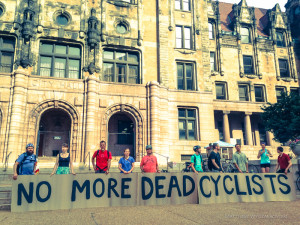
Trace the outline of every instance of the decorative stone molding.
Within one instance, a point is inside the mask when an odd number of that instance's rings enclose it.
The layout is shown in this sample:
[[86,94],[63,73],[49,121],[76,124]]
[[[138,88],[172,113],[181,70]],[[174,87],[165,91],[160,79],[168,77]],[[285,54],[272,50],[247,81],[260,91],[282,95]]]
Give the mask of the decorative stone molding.
[[30,112],[29,119],[28,138],[27,138],[30,142],[34,142],[36,146],[38,132],[39,128],[39,124],[42,114],[46,111],[50,109],[60,109],[64,111],[70,116],[72,124],[71,125],[70,146],[70,152],[72,152],[74,161],[78,156],[77,153],[79,154],[77,147],[78,139],[78,130],[79,118],[79,114],[75,107],[69,103],[65,101],[61,100],[47,100],[43,102],[42,102],[34,107],[34,109]]
[[136,145],[135,148],[136,154],[136,159],[139,160],[141,159],[141,156],[143,148],[144,125],[144,120],[142,114],[134,106],[126,104],[117,104],[108,108],[105,113],[102,120],[101,127],[101,139],[103,140],[107,140],[108,128],[108,124],[110,117],[119,112],[122,112],[127,114],[133,119],[135,126],[135,131],[136,135],[135,140]]

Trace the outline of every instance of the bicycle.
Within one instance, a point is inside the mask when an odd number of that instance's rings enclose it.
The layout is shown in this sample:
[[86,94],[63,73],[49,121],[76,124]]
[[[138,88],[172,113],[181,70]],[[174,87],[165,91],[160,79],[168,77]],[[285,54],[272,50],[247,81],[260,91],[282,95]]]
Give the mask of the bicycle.
[[296,185],[298,190],[300,191],[300,171],[298,171],[298,177],[296,181]]
[[[227,165],[223,166],[223,169],[225,173],[237,173],[238,171],[235,166],[233,162],[231,161],[233,160],[225,160],[225,163],[229,165]],[[248,164],[248,169],[249,173],[259,173],[259,170],[256,165],[250,164]]]

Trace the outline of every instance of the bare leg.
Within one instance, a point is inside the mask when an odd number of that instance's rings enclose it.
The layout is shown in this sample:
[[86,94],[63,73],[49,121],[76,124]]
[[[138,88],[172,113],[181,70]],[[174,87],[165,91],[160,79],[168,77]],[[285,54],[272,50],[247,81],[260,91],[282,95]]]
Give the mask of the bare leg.
[[270,167],[266,167],[265,170],[266,173],[269,173],[270,171]]
[[265,168],[261,167],[261,172],[264,173],[266,172]]

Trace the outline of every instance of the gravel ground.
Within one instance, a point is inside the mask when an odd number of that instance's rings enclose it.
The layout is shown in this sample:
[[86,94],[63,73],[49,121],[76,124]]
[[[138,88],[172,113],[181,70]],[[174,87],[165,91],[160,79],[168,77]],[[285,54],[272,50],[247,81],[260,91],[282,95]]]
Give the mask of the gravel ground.
[[32,225],[39,224],[66,224],[77,225],[124,224],[136,225],[147,224],[161,224],[165,225],[172,224],[233,224],[261,225],[272,224],[276,225],[281,224],[289,225],[290,224],[300,224],[300,198],[292,202],[277,202],[255,203],[231,203],[221,204],[199,205],[179,205],[157,206],[120,207],[79,209],[35,212],[19,213],[12,213],[8,211],[0,211],[0,224],[6,225],[13,224],[28,224]]

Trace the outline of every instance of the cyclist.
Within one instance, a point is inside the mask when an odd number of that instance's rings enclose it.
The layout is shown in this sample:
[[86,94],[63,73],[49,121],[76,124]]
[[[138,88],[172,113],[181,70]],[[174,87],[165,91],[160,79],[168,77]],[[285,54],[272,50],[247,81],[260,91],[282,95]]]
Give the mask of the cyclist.
[[248,173],[248,162],[247,158],[245,154],[241,152],[241,146],[238,144],[235,145],[236,151],[233,155],[233,159],[232,161],[236,168],[236,171],[234,172],[244,173]]
[[198,146],[194,146],[193,149],[195,153],[196,154],[192,155],[191,160],[191,167],[194,172],[194,173],[198,174],[199,172],[203,172],[203,160],[201,154],[201,146],[197,145]]

